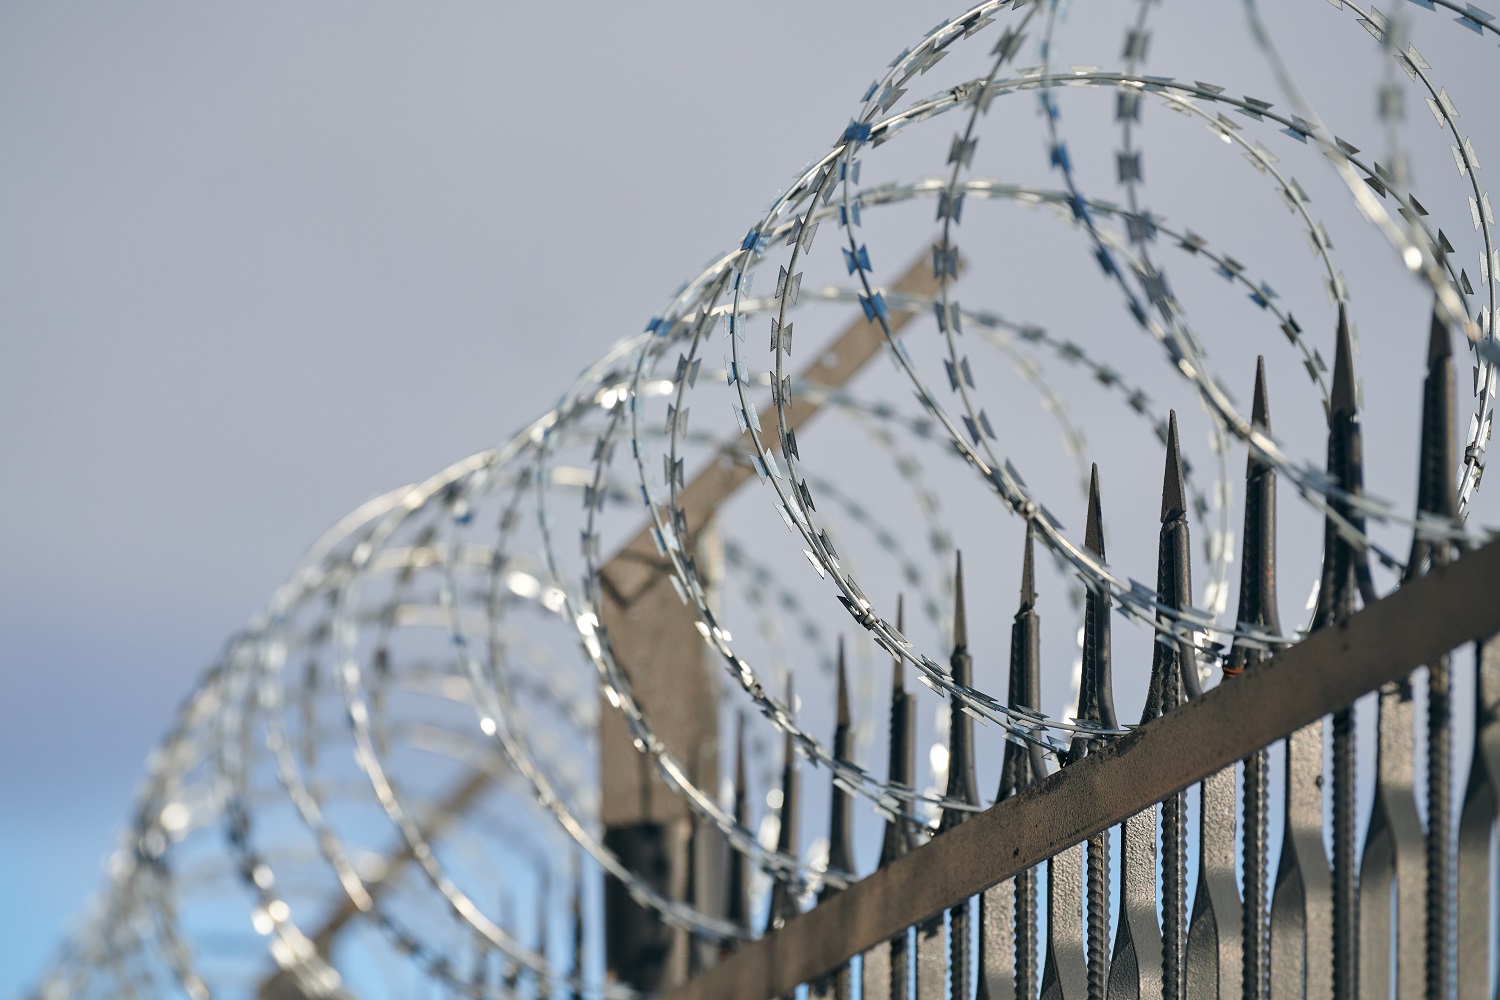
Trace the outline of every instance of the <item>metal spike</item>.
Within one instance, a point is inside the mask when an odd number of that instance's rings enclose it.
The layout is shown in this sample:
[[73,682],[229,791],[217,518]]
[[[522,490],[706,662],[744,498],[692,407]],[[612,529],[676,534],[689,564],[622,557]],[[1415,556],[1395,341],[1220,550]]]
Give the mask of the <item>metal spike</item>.
[[[1264,996],[1265,942],[1266,792],[1265,753],[1263,749],[1246,759],[1247,782],[1245,853],[1246,903],[1242,904],[1235,879],[1235,768],[1227,767],[1206,778],[1201,786],[1199,874],[1187,944],[1186,979],[1202,996],[1227,999]],[[1257,460],[1253,450],[1247,465],[1245,536],[1238,621],[1267,630],[1265,618],[1276,619],[1274,567],[1275,522],[1274,469]],[[1269,432],[1269,407],[1262,359],[1258,359],[1252,418],[1255,429]],[[1242,644],[1232,651],[1224,676],[1231,679],[1265,654]]]
[[955,648],[955,654],[960,650],[967,651],[967,632],[963,574],[962,555],[961,550],[955,553],[956,564],[955,575],[955,604],[953,624],[953,644]]
[[[1037,948],[1037,882],[1035,870],[1028,870],[985,891],[980,899],[979,999],[1035,996],[1038,987]],[[1039,704],[1039,620],[1035,610],[1034,557],[1034,528],[1028,524],[1024,553],[1020,605],[1013,625],[1009,672],[1008,704],[1018,708],[1036,709]],[[1007,799],[1046,775],[1045,759],[1040,745],[1010,741],[1005,746],[997,801]]]
[[[904,688],[902,658],[893,657],[893,681],[889,725],[888,782],[910,790],[915,779],[915,704]],[[910,974],[910,949],[907,933],[903,932],[884,944],[865,952],[862,961],[862,996],[875,1000],[907,1000]],[[917,843],[916,825],[908,801],[895,804],[896,814],[887,818],[878,866],[882,868],[908,853]],[[904,600],[898,596],[896,629],[904,634]]]
[[1024,554],[1023,570],[1021,588],[1021,612],[1034,608],[1036,600],[1034,573],[1034,548],[1033,539],[1034,529],[1032,523],[1028,522]]
[[[1186,988],[1185,965],[1187,918],[1186,825],[1186,791],[1177,792],[1162,802],[1162,987],[1164,1000],[1184,1000]],[[1169,414],[1158,559],[1157,602],[1165,609],[1183,609],[1191,603],[1190,547],[1183,476],[1175,410]],[[1154,644],[1152,671],[1142,723],[1162,715],[1201,693],[1193,644],[1181,639]],[[1167,620],[1167,610],[1158,611],[1158,620]]]
[[1357,411],[1357,399],[1356,384],[1353,367],[1351,333],[1348,322],[1346,309],[1341,303],[1339,310],[1334,368],[1330,396],[1331,414],[1354,415]]
[[[1118,728],[1112,689],[1110,614],[1112,599],[1107,589],[1090,587],[1086,596],[1085,613],[1085,632],[1079,704],[1077,719],[1109,729]],[[1096,464],[1092,467],[1085,539],[1085,547],[1101,562],[1105,561],[1105,546],[1103,534],[1098,470]],[[1073,755],[1083,755],[1094,742],[1080,736],[1071,747]]]
[[[1428,368],[1424,383],[1418,482],[1417,512],[1456,521],[1458,514],[1454,483],[1455,454],[1454,445],[1455,381],[1449,331],[1435,311],[1432,319],[1427,362]],[[1408,581],[1421,573],[1426,562],[1441,566],[1452,560],[1452,546],[1445,541],[1434,541],[1418,534],[1414,536],[1405,577]]]
[[1105,555],[1100,507],[1098,468],[1096,463],[1091,466],[1091,474],[1085,540],[1085,547],[1102,561]]
[[[894,679],[889,726],[888,781],[909,791],[914,785],[916,770],[915,753],[916,747],[914,698],[905,691],[903,680],[903,660],[895,656],[893,666]],[[911,802],[902,801],[896,816],[887,820],[878,867],[883,867],[910,852],[918,843],[915,820],[911,813]],[[898,631],[904,631],[904,605],[898,598]]]
[[[978,806],[977,784],[973,740],[973,721],[957,697],[950,699],[950,721],[948,771],[945,798]],[[954,1000],[967,1000],[969,992],[969,900],[949,909],[949,993]],[[961,552],[956,554],[955,584],[954,647],[950,661],[954,682],[965,687],[972,687],[972,659],[968,653],[966,617]],[[965,810],[945,808],[940,818],[937,834],[942,834],[965,822],[970,814]],[[919,927],[919,1000],[924,979],[922,949],[927,930]]]
[[[948,770],[945,797],[971,805],[978,806],[977,782],[975,772],[972,717],[962,709],[962,701],[951,697]],[[954,683],[967,688],[972,687],[972,659],[968,652],[964,589],[962,570],[962,555],[958,553],[956,559],[955,586],[954,646],[950,661]],[[944,809],[937,832],[941,834],[967,820],[969,811],[957,809]]]
[[[1238,624],[1279,635],[1280,627],[1276,595],[1276,471],[1252,450],[1247,460],[1245,513],[1241,560],[1242,567],[1239,591]],[[1232,647],[1224,672],[1227,677],[1236,676],[1248,667],[1265,659],[1269,653],[1261,647],[1240,641]],[[1269,410],[1263,357],[1257,363],[1252,423],[1257,430],[1270,433]]]
[[[779,853],[795,857],[797,849],[797,811],[798,773],[792,735],[788,731],[784,739],[784,762],[781,786],[782,795],[777,849]],[[765,929],[767,933],[781,928],[801,910],[788,880],[778,877],[773,884]],[[789,713],[796,710],[792,676],[788,675],[786,702]]]
[[[1357,935],[1353,873],[1353,805],[1355,769],[1352,708],[1336,714],[1334,721],[1335,929],[1335,997],[1357,997],[1355,958]],[[1345,312],[1341,309],[1336,349],[1328,453],[1329,473],[1346,493],[1355,494],[1363,489],[1362,436],[1358,423],[1351,336]],[[1352,613],[1360,575],[1368,577],[1368,564],[1362,549],[1357,553],[1329,521],[1325,526],[1325,577],[1329,573],[1328,558],[1331,547],[1334,578],[1327,589],[1328,600],[1314,617],[1314,627],[1335,623]],[[1333,508],[1362,533],[1365,526],[1363,516],[1345,501],[1337,501]],[[1340,864],[1341,841],[1346,841],[1346,864]],[[1340,983],[1340,966],[1349,971]],[[1364,592],[1365,601],[1373,600],[1373,592]],[[1341,754],[1341,743],[1348,748]]]
[[[1455,854],[1452,824],[1452,694],[1449,656],[1443,655],[1428,666],[1427,797],[1428,829],[1425,844],[1426,883],[1425,994],[1434,1000],[1448,995],[1450,971],[1448,942],[1452,940]],[[1454,377],[1450,333],[1435,308],[1431,321],[1424,392],[1418,479],[1418,513],[1456,522],[1458,513],[1454,484]],[[1427,566],[1447,565],[1458,547],[1443,539],[1424,538],[1419,530],[1414,535],[1405,577],[1407,581],[1425,572]]]
[[1269,407],[1263,355],[1257,357],[1257,367],[1252,406],[1252,424],[1266,430],[1270,427]]
[[[830,871],[852,874],[854,869],[852,834],[851,795],[835,781],[831,787],[828,867]],[[848,697],[844,638],[840,636],[838,642],[837,665],[836,721],[833,745],[834,756],[840,760],[849,760],[851,723]],[[835,971],[812,985],[809,990],[810,1000],[849,1000],[852,989],[852,969],[847,961]],[[842,888],[826,882],[817,897],[820,904],[838,895]]]
[[[1039,617],[1035,610],[1034,563],[1034,529],[1028,524],[1025,544],[1020,606],[1014,618],[1010,659],[1008,699],[1014,707],[1035,710],[1040,704]],[[1008,798],[1046,775],[1045,758],[1041,747],[1037,744],[1008,741],[1006,745],[997,800]]]
[[1169,422],[1166,459],[1160,520],[1164,524],[1172,519],[1184,516],[1187,509],[1186,493],[1179,445],[1175,409],[1169,412]]
[[[1352,706],[1333,715],[1333,994],[1336,1000],[1354,1000],[1358,995],[1358,921],[1355,846],[1355,777],[1356,773],[1354,715]],[[1363,534],[1365,517],[1344,498],[1330,498],[1330,516],[1325,518],[1324,557],[1319,596],[1312,623],[1314,629],[1331,626],[1352,614],[1356,590],[1368,604],[1376,599],[1365,550],[1351,545],[1337,529],[1338,517]],[[1337,334],[1327,450],[1327,474],[1346,494],[1356,495],[1363,490],[1362,438],[1358,421],[1351,337],[1345,310],[1341,306]]]
[[[1086,591],[1084,633],[1077,720],[1111,729],[1118,728],[1112,692],[1110,634],[1110,609],[1112,602],[1108,590],[1090,587]],[[1105,830],[1087,841],[1086,947],[1089,1000],[1104,1000],[1108,983],[1110,902],[1109,895],[1109,835]],[[1098,471],[1096,463],[1091,472],[1085,540],[1085,547],[1103,563],[1105,556]],[[1103,741],[1080,736],[1073,739],[1068,760],[1078,760]]]
[[[1269,900],[1267,894],[1269,791],[1268,752],[1264,747],[1245,759],[1243,879],[1244,894],[1241,918],[1242,996],[1253,998],[1266,997],[1269,987]],[[1276,596],[1276,471],[1252,450],[1247,460],[1244,521],[1237,623],[1271,634],[1281,634]],[[1267,650],[1238,640],[1232,647],[1224,669],[1225,679],[1231,679],[1267,657]],[[1269,403],[1263,356],[1257,360],[1252,419],[1254,428],[1265,433],[1270,433]]]

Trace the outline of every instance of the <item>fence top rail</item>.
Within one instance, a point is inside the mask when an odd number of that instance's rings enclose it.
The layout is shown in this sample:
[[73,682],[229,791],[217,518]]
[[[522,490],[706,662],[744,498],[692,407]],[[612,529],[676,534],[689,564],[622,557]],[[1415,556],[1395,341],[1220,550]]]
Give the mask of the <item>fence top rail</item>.
[[665,996],[669,1000],[763,1000],[784,995],[929,916],[958,903],[1157,802],[1467,642],[1500,631],[1500,541],[1493,541],[1450,565],[1441,566],[1336,625],[1313,634],[1235,679],[1172,711],[937,838],[755,942]]

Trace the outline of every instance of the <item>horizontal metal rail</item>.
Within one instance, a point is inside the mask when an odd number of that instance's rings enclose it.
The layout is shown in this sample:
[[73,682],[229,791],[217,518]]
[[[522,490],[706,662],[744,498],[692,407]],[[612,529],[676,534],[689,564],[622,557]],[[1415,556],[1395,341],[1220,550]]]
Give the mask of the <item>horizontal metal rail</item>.
[[1335,626],[1316,633],[1261,664],[990,809],[868,877],[664,996],[668,1000],[766,1000],[786,994],[923,920],[1043,861],[1236,761],[1470,641],[1500,630],[1500,541],[1494,541],[1446,567],[1441,566]]

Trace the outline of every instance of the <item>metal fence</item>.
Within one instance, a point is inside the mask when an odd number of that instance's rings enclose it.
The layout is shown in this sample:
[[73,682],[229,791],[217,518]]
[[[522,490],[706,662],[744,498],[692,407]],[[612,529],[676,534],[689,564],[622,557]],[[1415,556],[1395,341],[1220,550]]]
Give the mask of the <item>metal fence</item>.
[[[798,916],[783,889],[774,893],[765,936],[667,995],[673,999],[770,1000],[808,986],[810,997],[1024,998],[1211,997],[1492,997],[1496,958],[1494,840],[1500,772],[1500,541],[1461,555],[1443,535],[1414,537],[1406,581],[1391,596],[1374,600],[1364,555],[1341,528],[1339,517],[1358,523],[1362,459],[1347,328],[1341,327],[1334,369],[1327,472],[1345,491],[1327,519],[1322,580],[1311,634],[1279,650],[1239,640],[1218,687],[1202,692],[1193,648],[1169,639],[1157,641],[1140,725],[1123,738],[1077,738],[1053,769],[1036,744],[1007,743],[995,805],[981,813],[949,809],[933,831],[903,810],[887,820],[878,869],[843,890],[825,890],[814,908]],[[1275,472],[1252,455],[1248,464],[1239,621],[1277,635]],[[1423,403],[1418,512],[1452,518],[1453,373],[1446,328],[1434,321]],[[1174,418],[1167,438],[1156,593],[1171,609],[1189,607],[1188,520]],[[1112,729],[1118,726],[1111,684],[1109,595],[1093,589],[1086,598],[1079,719]],[[1035,709],[1039,683],[1038,623],[1029,533],[1009,667],[1010,705]],[[1378,699],[1374,801],[1367,813],[1355,809],[1355,700],[1371,693]],[[911,708],[898,659],[891,699],[890,781],[909,784],[914,772]],[[946,798],[977,804],[971,717],[954,706]],[[1472,761],[1460,804],[1452,800],[1453,719],[1461,710],[1475,719]],[[834,787],[830,866],[849,863],[848,793]],[[1449,654],[1473,644],[1474,703],[1455,706]],[[959,684],[971,679],[960,564],[951,668]],[[1268,748],[1283,745],[1286,799],[1280,810],[1268,803]],[[1105,556],[1097,469],[1089,496],[1085,545]],[[1269,430],[1270,410],[1263,371],[1256,383],[1254,420]],[[789,741],[782,794],[795,810],[795,758]],[[1280,858],[1267,857],[1271,815],[1283,822]],[[1197,829],[1196,873],[1188,872],[1189,830]]]

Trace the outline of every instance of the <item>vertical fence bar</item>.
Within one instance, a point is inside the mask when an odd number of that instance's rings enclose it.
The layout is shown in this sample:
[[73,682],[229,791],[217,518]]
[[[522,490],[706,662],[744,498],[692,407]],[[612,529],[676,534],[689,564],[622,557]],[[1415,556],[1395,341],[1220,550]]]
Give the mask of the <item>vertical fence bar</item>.
[[[978,806],[978,797],[973,738],[973,721],[958,699],[951,699],[948,768],[945,798],[973,806]],[[968,1000],[970,991],[969,968],[970,920],[970,900],[964,900],[949,909],[949,994],[952,1000]],[[950,664],[955,682],[966,687],[972,687],[972,659],[968,650],[962,555],[956,555],[953,638],[954,646]],[[971,813],[962,809],[944,808],[936,834],[940,835],[967,821]],[[937,934],[941,938],[941,916]],[[921,989],[919,972],[919,998]]]
[[[1120,926],[1109,981],[1108,997],[1162,997],[1166,1000],[1182,1000],[1185,994],[1186,908],[1186,791],[1172,793],[1162,802],[1161,925],[1156,917],[1156,808],[1147,809],[1123,823],[1122,894]],[[1187,507],[1175,412],[1168,419],[1158,561],[1157,600],[1164,608],[1181,609],[1191,604],[1190,547],[1186,517]],[[1189,642],[1159,635],[1153,650],[1152,672],[1141,723],[1146,723],[1201,694],[1194,653]]]
[[[828,864],[829,871],[852,874],[854,870],[852,835],[851,796],[835,778],[831,786]],[[838,642],[837,665],[836,717],[833,747],[834,756],[841,760],[849,760],[850,748],[851,718],[849,705],[844,641],[841,635]],[[844,963],[833,973],[815,982],[809,992],[810,1000],[850,1000],[852,988],[852,971],[849,963]],[[831,883],[825,883],[818,896],[819,904],[835,897],[842,890]]]
[[[1039,616],[1036,611],[1033,528],[1028,524],[1024,549],[1020,604],[1012,627],[1009,672],[1009,697],[1011,705],[1024,709],[1038,709],[1040,698]],[[1028,1000],[1037,996],[1039,987],[1038,946],[1038,900],[1037,869],[1031,868],[1016,876],[1016,997]],[[1034,743],[1020,744],[1009,740],[1005,746],[998,800],[1009,797],[1045,777],[1047,770],[1042,748]]]
[[[779,853],[795,857],[797,852],[798,790],[799,783],[795,751],[791,735],[789,731],[784,738],[780,815],[777,849]],[[767,934],[780,929],[800,912],[800,906],[788,879],[778,872],[773,883],[765,928]],[[795,714],[796,704],[792,678],[789,674],[787,681],[786,698],[787,711]],[[795,993],[788,993],[788,1000],[794,999]]]
[[[1112,601],[1107,589],[1088,587],[1085,600],[1084,642],[1081,668],[1078,719],[1108,729],[1118,729],[1112,690],[1110,612]],[[1087,993],[1089,1000],[1105,1000],[1109,969],[1110,873],[1108,830],[1092,835],[1087,842],[1086,945],[1087,969]],[[1092,466],[1085,533],[1085,548],[1103,563],[1105,558],[1098,470],[1097,464]],[[1078,736],[1072,743],[1069,760],[1080,760],[1103,741]]]
[[[797,803],[799,779],[795,750],[790,732],[784,738],[780,815],[777,849],[779,853],[795,857],[797,849]],[[787,878],[777,876],[773,883],[765,930],[767,933],[779,929],[801,910]],[[789,675],[786,690],[786,702],[789,713],[795,711],[795,696],[792,680]]]
[[[1199,873],[1188,937],[1184,987],[1188,996],[1210,1000],[1240,1000],[1244,987],[1244,912],[1235,878],[1236,782],[1233,765],[1207,777],[1201,785]],[[1264,603],[1263,582],[1265,571],[1254,548],[1265,535],[1261,522],[1264,497],[1255,493],[1256,462],[1253,453],[1247,465],[1246,550],[1243,560],[1239,622],[1259,617],[1258,608]],[[1263,363],[1258,361],[1252,420],[1263,428],[1267,421]],[[1231,659],[1223,673],[1228,680],[1244,668]],[[1246,870],[1248,878],[1252,868],[1247,859]]]
[[[1333,715],[1333,989],[1336,1000],[1355,1000],[1358,996],[1358,927],[1355,795],[1356,765],[1355,722],[1353,706],[1348,706]],[[1356,551],[1345,534],[1357,537],[1364,530],[1364,517],[1347,499],[1330,497],[1330,514],[1325,520],[1324,565],[1312,629],[1326,628],[1348,617],[1353,612],[1355,587],[1361,591],[1367,603],[1373,600],[1373,588],[1363,550]],[[1340,306],[1332,386],[1330,396],[1326,473],[1347,495],[1356,495],[1362,490],[1362,442],[1359,424],[1350,332],[1345,309]]]
[[[1267,748],[1261,748],[1244,759],[1243,822],[1243,881],[1241,994],[1245,1000],[1263,1000],[1269,991],[1269,942],[1268,853],[1269,786]],[[1242,631],[1251,627],[1271,636],[1281,634],[1276,595],[1276,470],[1252,450],[1247,460],[1239,603],[1237,621]],[[1269,651],[1263,644],[1236,639],[1223,673],[1230,680],[1266,658]],[[1258,358],[1252,406],[1252,425],[1266,434],[1270,432],[1269,400],[1263,358]]]
[[[1162,873],[1161,878],[1163,953],[1162,985],[1164,1000],[1182,1000],[1185,996],[1185,967],[1187,928],[1187,791],[1175,792],[1162,803]],[[1169,414],[1158,561],[1157,602],[1164,609],[1184,610],[1191,605],[1190,543],[1187,519],[1187,504],[1175,411]],[[1153,667],[1144,722],[1161,715],[1201,695],[1195,651],[1188,640],[1174,640],[1158,635],[1153,651]],[[1158,611],[1159,618],[1165,620],[1165,611]]]
[[[904,688],[902,659],[896,656],[893,661],[893,678],[889,724],[888,759],[888,777],[890,783],[904,789],[913,787],[915,772],[915,725],[914,704]],[[861,988],[865,1000],[905,1000],[909,994],[910,964],[908,934],[904,931],[896,937],[865,952],[862,957]],[[882,868],[908,853],[914,845],[915,825],[908,802],[894,799],[885,805],[890,811],[887,817],[877,868]],[[897,628],[904,633],[904,599],[897,597]]]
[[[1426,843],[1426,995],[1429,1000],[1441,1000],[1448,995],[1453,965],[1453,922],[1455,851],[1452,817],[1452,787],[1451,680],[1449,658],[1443,655],[1428,666],[1427,769],[1428,833]],[[1454,547],[1447,539],[1424,538],[1420,523],[1425,513],[1453,524],[1458,515],[1453,476],[1455,467],[1454,376],[1450,336],[1446,325],[1435,309],[1431,320],[1426,376],[1424,380],[1417,504],[1419,525],[1414,535],[1405,581],[1424,573],[1428,565],[1439,566],[1449,563]]]

